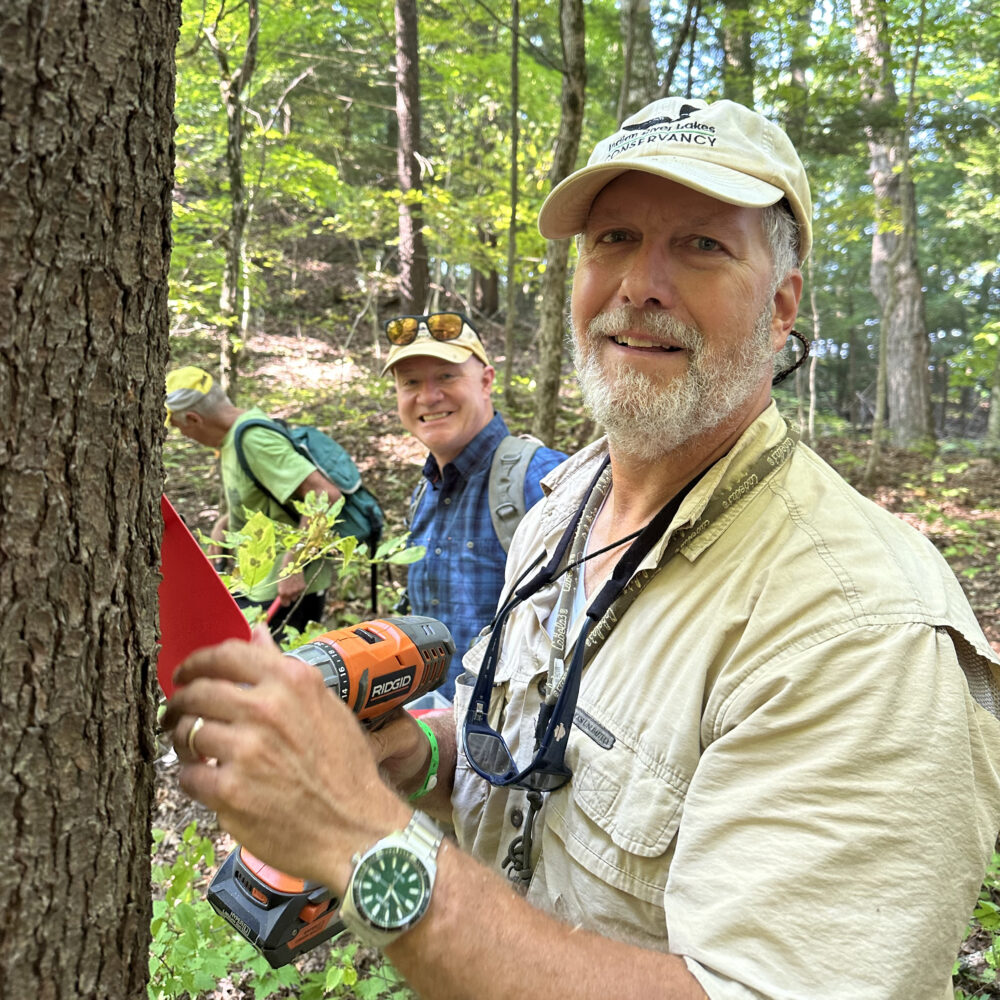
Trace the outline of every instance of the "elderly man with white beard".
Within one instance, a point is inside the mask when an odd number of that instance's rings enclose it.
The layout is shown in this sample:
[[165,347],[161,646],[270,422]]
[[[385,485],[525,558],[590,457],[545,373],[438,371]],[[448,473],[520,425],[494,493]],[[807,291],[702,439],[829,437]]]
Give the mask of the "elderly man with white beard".
[[[453,711],[433,720],[429,737],[405,714],[367,736],[308,666],[278,655],[265,636],[197,653],[180,668],[167,719],[183,762],[182,786],[218,812],[221,824],[270,865],[323,883],[344,898],[343,920],[360,941],[380,947],[422,997],[437,998],[762,998],[951,1000],[950,970],[1000,825],[1000,666],[947,565],[922,536],[857,494],[796,437],[770,400],[775,358],[793,330],[812,233],[809,186],[800,158],[780,128],[739,104],[667,98],[636,113],[548,197],[538,223],[547,238],[578,237],[571,310],[577,366],[586,401],[608,434],[547,476],[548,496],[525,517],[508,556],[506,588],[491,633],[466,655]],[[445,838],[432,817],[455,826]]]

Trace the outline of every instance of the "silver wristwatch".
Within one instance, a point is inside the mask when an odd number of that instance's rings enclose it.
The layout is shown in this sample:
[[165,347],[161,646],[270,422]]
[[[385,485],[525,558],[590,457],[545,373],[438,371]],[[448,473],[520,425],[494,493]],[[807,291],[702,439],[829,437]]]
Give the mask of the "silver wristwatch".
[[419,921],[428,908],[436,875],[436,858],[444,834],[424,812],[415,811],[406,828],[388,835],[364,853],[354,857],[354,869],[343,900],[340,916],[345,926],[365,945],[384,948]]

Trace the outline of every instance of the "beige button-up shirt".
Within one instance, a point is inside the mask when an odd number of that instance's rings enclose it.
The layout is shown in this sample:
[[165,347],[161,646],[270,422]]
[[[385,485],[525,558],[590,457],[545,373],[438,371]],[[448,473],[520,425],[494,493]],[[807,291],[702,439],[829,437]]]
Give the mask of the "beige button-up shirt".
[[[526,898],[563,920],[636,945],[681,954],[712,1000],[777,997],[799,1000],[951,1000],[950,970],[1000,825],[1000,724],[969,692],[996,711],[1000,667],[948,565],[922,535],[856,493],[812,451],[801,444],[758,476],[747,474],[786,432],[773,403],[684,501],[671,527],[639,567],[655,567],[675,530],[699,526],[651,579],[586,666],[566,759],[574,774],[570,784],[549,795],[534,828],[535,871]],[[545,625],[557,599],[558,584],[541,591],[513,612],[502,646],[489,713],[521,767],[531,759],[541,688],[548,676],[550,641]],[[498,870],[514,837],[524,832],[525,792],[488,786],[460,752],[452,804],[460,846]],[[547,480],[553,492],[529,513],[514,540],[508,563],[508,586],[539,554],[553,549],[607,450],[601,441],[560,466]],[[459,742],[472,685],[460,682],[455,699]],[[465,670],[476,673],[487,642],[481,640],[465,657]]]

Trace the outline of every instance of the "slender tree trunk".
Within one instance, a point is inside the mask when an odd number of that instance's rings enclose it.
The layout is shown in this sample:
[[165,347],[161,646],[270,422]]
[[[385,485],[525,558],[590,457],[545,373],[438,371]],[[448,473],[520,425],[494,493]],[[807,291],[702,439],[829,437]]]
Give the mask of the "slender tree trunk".
[[804,148],[808,137],[806,133],[809,107],[809,73],[814,56],[809,47],[814,6],[810,3],[801,5],[791,17],[788,32],[789,43],[791,48],[788,67],[791,84],[787,91],[787,110],[784,117],[785,130],[796,148]]
[[[531,432],[545,442],[554,441],[560,387],[569,240],[547,241],[546,258],[539,322],[539,369],[537,403]],[[584,9],[582,0],[560,0],[560,18],[563,56],[563,73],[560,129],[549,179],[552,188],[573,170],[579,146],[584,112],[586,75]]]
[[990,405],[987,423],[986,442],[989,449],[995,454],[1000,454],[1000,344],[997,345],[995,359],[990,388]]
[[693,40],[697,30],[697,21],[700,14],[700,0],[687,0],[682,21],[680,27],[673,32],[666,60],[666,68],[655,95],[657,99],[665,97],[674,93],[674,78],[679,60],[685,44],[689,39]]
[[[900,108],[892,76],[892,56],[885,0],[852,0],[858,47],[864,57],[861,63],[862,84],[868,116],[867,134],[876,211],[871,270],[872,289],[882,308],[882,321],[885,326],[885,353],[879,360],[887,395],[885,413],[894,443],[906,449],[934,442],[930,402],[929,347],[924,316],[922,281],[917,258],[916,192],[909,166],[909,110],[902,128],[895,123]],[[910,107],[914,98],[914,76],[919,57],[919,42],[911,66]]]
[[422,187],[418,159],[421,140],[419,93],[418,23],[415,0],[395,0],[396,43],[396,105],[399,133],[397,152],[397,169],[401,198],[399,208],[400,293],[404,312],[422,313],[428,298],[429,282],[428,258],[422,231],[422,215],[418,198]]
[[[816,438],[815,418],[817,409],[816,388],[816,376],[819,360],[817,353],[812,351],[809,361],[808,390],[808,413],[806,437],[809,443],[815,442]],[[810,257],[808,270],[810,291],[809,295],[812,324],[811,338],[812,343],[818,343],[822,336],[822,319],[817,300],[812,256]]]
[[[795,146],[801,149],[804,142],[809,100],[808,74],[809,56],[805,43],[809,36],[809,26],[812,15],[812,6],[803,5],[793,19],[789,33],[791,40],[789,71],[791,85],[788,89],[788,107],[784,123],[785,130]],[[800,367],[795,373],[799,426],[806,444],[813,442],[815,431],[815,372],[818,358],[813,352],[807,371]],[[813,277],[814,256],[807,261],[806,273],[812,324],[811,341],[816,342],[820,336],[820,320],[815,294],[815,283]],[[804,400],[808,395],[808,413]]]
[[225,238],[225,263],[220,292],[220,311],[223,318],[220,341],[220,384],[235,402],[239,396],[239,370],[238,355],[246,339],[249,313],[245,275],[245,251],[250,212],[246,185],[243,154],[245,137],[245,95],[253,78],[256,68],[260,19],[258,0],[247,0],[247,30],[246,43],[239,68],[232,70],[228,55],[218,37],[219,21],[205,27],[204,34],[219,66],[219,88],[227,119],[226,163],[229,186],[229,225]]
[[129,1000],[146,996],[150,917],[150,818],[154,785],[155,672],[164,388],[168,326],[167,284],[173,164],[174,49],[179,26],[179,1],[121,0],[85,5],[73,0],[7,0],[0,10],[0,486],[0,863],[0,994],[12,1000]]
[[621,15],[623,58],[623,74],[619,92],[617,119],[619,123],[655,98],[657,89],[657,54],[654,39],[654,29],[649,0],[628,0],[622,4]]
[[721,23],[718,30],[719,42],[723,52],[723,97],[749,107],[754,107],[754,70],[752,52],[752,41],[754,26],[750,0],[724,0]]
[[515,350],[515,332],[517,285],[516,267],[517,257],[518,175],[519,129],[519,66],[520,20],[519,0],[512,0],[511,11],[511,59],[510,64],[511,80],[510,133],[511,138],[510,179],[510,211],[508,231],[508,243],[506,285],[506,304],[504,338],[505,352],[502,386],[505,400],[510,392]]

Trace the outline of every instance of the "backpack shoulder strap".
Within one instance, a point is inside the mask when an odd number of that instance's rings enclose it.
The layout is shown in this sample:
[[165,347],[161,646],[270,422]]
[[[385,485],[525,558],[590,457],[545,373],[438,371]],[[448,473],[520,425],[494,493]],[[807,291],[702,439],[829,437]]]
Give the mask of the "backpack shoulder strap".
[[494,530],[504,551],[508,551],[515,529],[526,512],[524,485],[529,464],[542,442],[529,435],[508,435],[500,443],[494,453],[490,473],[488,490],[490,514]]
[[246,457],[242,442],[243,435],[252,427],[262,427],[279,434],[286,439],[293,448],[298,451],[285,426],[279,422],[258,418],[254,418],[237,425],[234,435],[234,446],[237,458],[241,468],[245,474],[257,487],[264,494],[290,518],[293,524],[298,524],[299,516],[295,508],[288,504],[281,503],[267,488],[254,473]]
[[418,508],[426,492],[428,482],[425,476],[421,475],[420,479],[411,496],[406,524],[407,530],[412,530],[412,525]]

